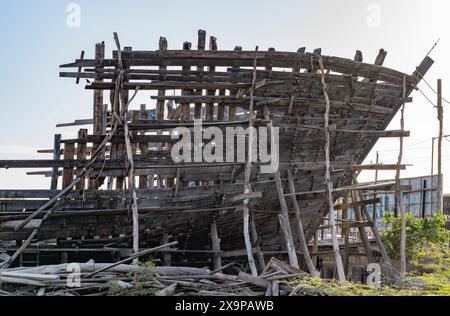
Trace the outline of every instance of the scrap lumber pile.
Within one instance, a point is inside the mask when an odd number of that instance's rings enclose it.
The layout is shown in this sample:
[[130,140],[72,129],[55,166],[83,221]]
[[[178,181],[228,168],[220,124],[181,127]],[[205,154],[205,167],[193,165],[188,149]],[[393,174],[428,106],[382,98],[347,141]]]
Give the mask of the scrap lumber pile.
[[71,279],[74,274],[70,272],[74,264],[66,264],[15,268],[3,270],[0,275],[1,285],[0,296],[14,295],[41,296],[91,296],[116,295],[195,296],[275,296],[290,295],[295,290],[287,281],[303,277],[306,273],[294,268],[279,260],[272,258],[260,276],[256,277],[241,271],[237,274],[225,274],[220,270],[211,271],[206,268],[176,267],[152,267],[123,264],[117,265],[91,262],[75,264],[79,269],[81,280],[80,286],[72,286],[76,279]]

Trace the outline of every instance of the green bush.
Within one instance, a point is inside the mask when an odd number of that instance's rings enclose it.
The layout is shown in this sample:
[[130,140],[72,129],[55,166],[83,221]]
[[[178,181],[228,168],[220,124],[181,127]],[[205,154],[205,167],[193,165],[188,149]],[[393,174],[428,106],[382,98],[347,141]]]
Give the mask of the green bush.
[[[406,255],[408,262],[417,265],[429,264],[433,262],[437,262],[448,256],[448,248],[450,240],[450,232],[446,228],[446,217],[442,211],[437,211],[433,216],[424,218],[416,218],[410,213],[406,214]],[[402,217],[396,217],[391,213],[384,214],[383,221],[388,227],[383,233],[383,242],[388,252],[392,259],[398,260],[400,256],[401,218]]]

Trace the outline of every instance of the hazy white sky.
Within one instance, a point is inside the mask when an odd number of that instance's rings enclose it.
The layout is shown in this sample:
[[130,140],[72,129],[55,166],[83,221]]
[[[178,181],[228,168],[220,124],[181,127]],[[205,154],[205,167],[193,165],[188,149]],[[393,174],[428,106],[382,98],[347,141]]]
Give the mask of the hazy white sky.
[[[112,32],[118,31],[123,46],[131,46],[135,49],[156,49],[159,36],[167,37],[170,48],[181,48],[184,40],[196,43],[197,29],[204,29],[218,38],[219,49],[233,49],[237,44],[250,51],[258,44],[262,50],[274,47],[278,50],[293,51],[304,45],[310,51],[321,46],[323,54],[352,58],[356,49],[362,50],[365,61],[372,62],[381,47],[389,52],[384,65],[411,74],[437,39],[441,39],[431,56],[436,62],[425,78],[434,87],[438,78],[443,79],[443,95],[450,100],[450,39],[448,35],[450,0],[411,1],[401,0],[367,1],[363,0],[265,1],[260,0],[194,1],[137,1],[92,0],[86,1],[18,0],[3,3],[0,12],[0,40],[2,44],[0,55],[2,98],[0,102],[0,159],[15,159],[50,158],[35,153],[36,149],[52,148],[53,134],[58,133],[71,137],[76,134],[76,129],[56,129],[55,124],[91,116],[92,92],[84,90],[83,85],[75,86],[74,80],[58,78],[59,65],[71,61],[79,56],[81,50],[85,50],[88,57],[93,57],[94,43],[105,40],[108,56],[113,48]],[[436,111],[417,90],[413,94],[414,102],[406,106],[405,124],[411,135],[405,142],[404,162],[414,164],[401,174],[406,177],[430,174],[431,138],[437,135]],[[49,181],[40,177],[26,176],[25,170],[0,170],[0,188],[48,188]],[[375,161],[375,153],[378,149],[383,163],[395,163],[398,152],[398,139],[387,139],[379,142],[366,161]],[[445,175],[450,175],[450,142],[444,140],[443,155],[444,190],[450,193],[450,182]],[[81,7],[80,28],[67,26],[67,6],[73,2]],[[450,134],[450,105],[444,103],[444,134]],[[436,95],[422,82],[420,87],[432,101],[436,103]],[[139,94],[134,106],[150,102],[148,95]],[[395,117],[389,129],[399,129],[399,117]],[[373,172],[364,172],[361,181],[373,179]],[[380,178],[392,178],[393,172],[380,172]]]

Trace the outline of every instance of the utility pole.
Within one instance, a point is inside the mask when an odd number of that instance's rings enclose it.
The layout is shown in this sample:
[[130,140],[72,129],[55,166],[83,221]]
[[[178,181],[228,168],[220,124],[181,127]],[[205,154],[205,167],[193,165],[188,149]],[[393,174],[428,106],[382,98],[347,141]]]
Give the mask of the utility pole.
[[[376,155],[376,163],[378,166],[379,162],[379,153],[377,150]],[[378,169],[376,169],[375,172],[375,182],[377,182],[378,178]]]
[[[377,220],[376,207],[376,203],[373,204],[372,216],[374,224],[376,225]],[[377,151],[376,154],[376,163],[378,166],[379,162],[379,151]],[[375,172],[375,182],[379,181],[378,180],[378,169],[376,169]],[[373,196],[374,200],[376,196],[375,192],[377,191],[374,191]]]
[[441,79],[438,79],[437,84],[437,102],[438,118],[439,124],[438,147],[438,181],[437,204],[437,210],[443,210],[442,190],[443,192],[442,165],[442,149],[443,127],[443,118],[442,95],[442,84]]
[[436,138],[437,137],[432,137],[432,145],[431,162],[431,176],[435,175],[434,174],[434,142]]

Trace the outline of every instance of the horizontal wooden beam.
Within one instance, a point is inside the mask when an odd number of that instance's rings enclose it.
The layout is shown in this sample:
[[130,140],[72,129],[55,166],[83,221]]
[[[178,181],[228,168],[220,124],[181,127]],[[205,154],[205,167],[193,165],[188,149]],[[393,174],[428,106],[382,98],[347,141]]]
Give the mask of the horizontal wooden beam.
[[[380,198],[373,198],[375,199],[371,199],[348,203],[347,207],[352,208],[359,207],[361,206],[375,204],[380,202]],[[345,206],[344,204],[336,204],[335,206],[334,204],[334,209],[339,210],[340,210],[346,207]]]
[[[55,167],[74,168],[82,168],[90,162],[87,160],[0,160],[0,168],[8,169],[11,168],[51,168]],[[159,169],[168,168],[188,168],[211,167],[222,167],[245,164],[241,162],[219,163],[206,163],[174,164],[176,163],[169,164],[165,162],[158,164],[157,161],[145,161],[135,160],[135,168]],[[92,168],[102,168],[107,169],[124,168],[126,161],[118,159],[112,159],[110,160],[99,160],[92,164]]]
[[395,164],[367,164],[363,165],[356,165],[351,167],[354,171],[371,170],[398,170],[396,169],[402,170],[406,170],[407,165],[408,166],[413,166],[410,164],[403,164],[399,165]]
[[[255,58],[255,52],[251,51],[194,51],[169,50],[165,51],[121,51],[122,62],[126,66],[212,66],[221,67],[225,66],[246,67],[251,67]],[[327,69],[337,72],[382,80],[390,82],[401,83],[405,74],[398,71],[376,65],[352,61],[354,60],[331,56],[322,56],[323,62]],[[318,69],[318,59],[316,55],[312,53],[282,52],[258,52],[256,57],[259,67],[298,67],[308,69],[312,66]],[[90,59],[78,59],[73,63],[61,65],[62,68],[94,67],[101,68],[103,67],[118,66],[118,59],[106,59],[100,60]],[[406,77],[407,83],[415,83],[417,78],[407,75]]]

